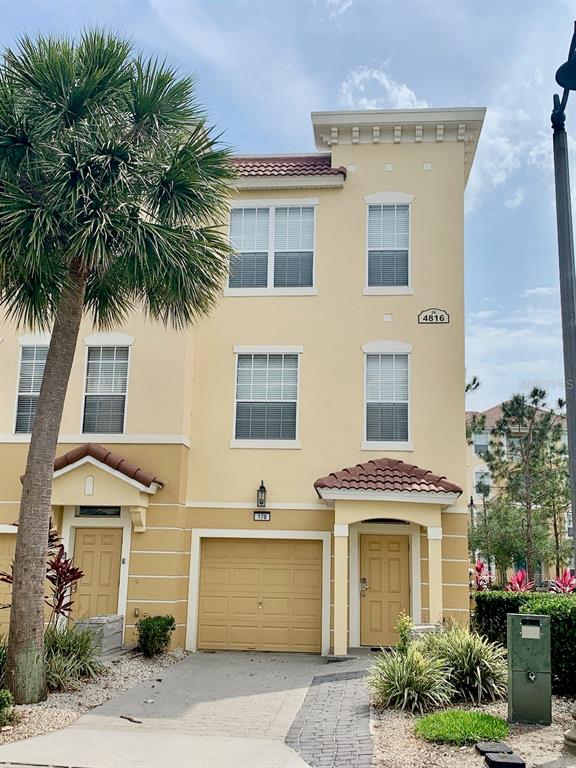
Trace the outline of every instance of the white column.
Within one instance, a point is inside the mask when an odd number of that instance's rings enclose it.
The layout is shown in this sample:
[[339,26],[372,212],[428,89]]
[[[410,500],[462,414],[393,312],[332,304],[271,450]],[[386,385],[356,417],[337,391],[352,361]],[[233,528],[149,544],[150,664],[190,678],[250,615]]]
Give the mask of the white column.
[[434,624],[442,621],[443,613],[442,561],[442,527],[427,527],[428,549],[428,572],[429,594],[429,623]]
[[348,537],[349,529],[348,524],[334,524],[334,633],[333,652],[335,656],[346,656],[348,652]]

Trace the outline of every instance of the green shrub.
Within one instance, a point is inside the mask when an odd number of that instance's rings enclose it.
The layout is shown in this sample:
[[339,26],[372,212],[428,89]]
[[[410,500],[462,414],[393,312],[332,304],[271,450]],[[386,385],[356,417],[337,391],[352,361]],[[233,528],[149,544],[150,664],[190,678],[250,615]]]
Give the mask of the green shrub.
[[550,615],[551,623],[552,677],[553,691],[560,694],[576,694],[576,594],[566,594],[484,592],[476,594],[475,626],[478,632],[489,639],[500,643],[505,646],[507,642],[506,631],[507,613],[526,613]]
[[138,645],[144,656],[149,657],[165,652],[168,648],[170,641],[171,634],[175,628],[175,620],[171,615],[163,616],[144,617],[137,622],[136,627],[138,634]]
[[93,633],[86,631],[78,631],[73,628],[52,628],[46,630],[44,641],[45,645],[45,666],[47,685],[50,690],[60,691],[72,688],[83,678],[88,677],[93,678],[102,673],[104,668],[98,657],[98,650],[95,645]]
[[521,613],[539,614],[550,616],[552,675],[552,686],[555,693],[569,695],[576,693],[576,594],[540,594],[536,593],[521,608]]
[[479,704],[486,701],[493,701],[503,696],[506,690],[508,676],[505,649],[481,636],[457,625],[453,626],[446,630],[425,635],[419,643],[423,653],[441,661],[448,671],[448,677],[454,692],[454,700],[460,699]]
[[473,744],[480,740],[487,741],[501,741],[508,736],[509,728],[505,721],[500,718],[485,713],[463,710],[449,710],[442,712],[427,715],[421,718],[415,725],[416,734],[427,741],[438,743],[457,745]]
[[11,692],[5,689],[0,689],[0,726],[5,726],[11,720],[14,701]]
[[446,705],[451,700],[452,692],[445,665],[437,659],[425,656],[416,644],[411,644],[404,653],[396,651],[380,653],[370,671],[368,678],[368,684],[372,692],[375,703],[382,706],[414,712],[422,712],[432,707]]
[[411,618],[408,614],[401,612],[398,616],[395,624],[395,628],[399,635],[399,640],[396,646],[396,650],[402,653],[406,652],[412,641],[413,622]]
[[506,645],[507,623],[507,613],[519,613],[522,605],[531,597],[531,593],[496,591],[476,592],[473,622],[473,629],[490,641]]

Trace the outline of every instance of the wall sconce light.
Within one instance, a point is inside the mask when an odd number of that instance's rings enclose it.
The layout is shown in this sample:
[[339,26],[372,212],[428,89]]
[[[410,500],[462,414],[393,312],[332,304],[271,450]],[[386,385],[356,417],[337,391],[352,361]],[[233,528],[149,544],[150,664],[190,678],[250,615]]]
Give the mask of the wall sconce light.
[[266,498],[267,490],[262,480],[258,490],[257,488],[256,506],[259,508],[264,508],[266,505]]

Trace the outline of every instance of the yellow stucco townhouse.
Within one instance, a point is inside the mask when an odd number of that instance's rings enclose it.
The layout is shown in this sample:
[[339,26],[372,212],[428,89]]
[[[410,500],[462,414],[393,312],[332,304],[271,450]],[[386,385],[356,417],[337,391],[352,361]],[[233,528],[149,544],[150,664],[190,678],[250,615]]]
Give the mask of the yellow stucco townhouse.
[[[191,649],[253,649],[346,655],[351,647],[394,644],[394,620],[401,609],[423,623],[454,617],[465,622],[469,606],[466,479],[464,381],[463,197],[484,117],[483,108],[313,113],[315,154],[237,157],[239,177],[230,216],[230,236],[236,252],[223,298],[211,316],[183,334],[148,323],[137,313],[113,333],[83,325],[68,392],[54,474],[53,517],[84,575],[76,594],[75,616],[123,615],[126,642],[132,642],[138,616],[171,613],[178,623],[173,643]],[[0,567],[10,561],[27,447],[49,337],[20,331],[3,322],[0,331]]]

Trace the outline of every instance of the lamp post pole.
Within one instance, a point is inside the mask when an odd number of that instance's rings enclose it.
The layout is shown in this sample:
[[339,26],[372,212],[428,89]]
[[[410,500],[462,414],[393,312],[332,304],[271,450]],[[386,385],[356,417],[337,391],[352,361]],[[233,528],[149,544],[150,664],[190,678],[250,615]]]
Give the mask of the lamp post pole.
[[576,272],[574,260],[574,252],[567,134],[565,128],[565,110],[570,90],[576,89],[576,23],[571,43],[568,60],[559,70],[556,76],[557,82],[565,88],[562,99],[555,95],[552,116],[553,142],[559,265],[565,383],[569,462],[571,494],[571,510],[573,525],[573,540],[574,560],[576,568]]
[[[571,510],[573,526],[574,564],[576,568],[576,271],[574,261],[574,253],[567,135],[565,129],[565,111],[570,90],[576,90],[576,22],[567,62],[561,66],[556,74],[556,82],[564,89],[562,98],[555,94],[552,116],[554,162],[559,263],[565,383],[571,497]],[[576,749],[576,725],[565,733],[565,744],[572,749]],[[576,720],[576,708],[572,714]]]

